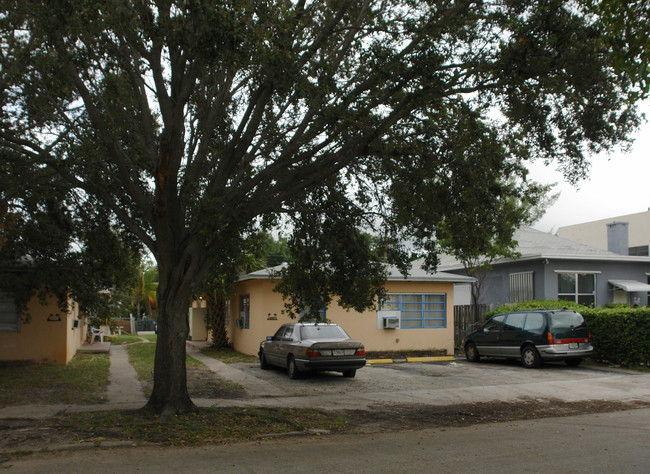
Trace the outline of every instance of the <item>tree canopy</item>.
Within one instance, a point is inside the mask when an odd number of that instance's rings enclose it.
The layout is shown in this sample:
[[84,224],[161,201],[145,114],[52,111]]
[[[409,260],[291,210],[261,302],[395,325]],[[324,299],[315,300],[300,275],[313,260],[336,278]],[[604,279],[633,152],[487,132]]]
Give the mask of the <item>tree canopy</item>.
[[[35,172],[54,173],[92,207],[99,206],[150,250],[159,266],[159,331],[153,392],[146,408],[165,414],[193,410],[185,384],[186,313],[190,296],[215,265],[237,260],[246,238],[286,217],[297,232],[290,240],[300,256],[293,264],[316,285],[287,291],[295,304],[305,300],[301,292],[341,297],[344,304],[357,308],[370,305],[381,288],[382,270],[372,256],[406,266],[411,249],[401,245],[410,235],[413,248],[425,250],[432,266],[442,241],[463,249],[468,235],[477,249],[498,235],[510,236],[512,228],[545,191],[527,180],[525,162],[534,158],[556,163],[572,181],[585,175],[588,154],[623,143],[638,124],[633,101],[643,94],[647,71],[628,75],[638,58],[613,41],[619,24],[586,1],[356,0],[232,0],[225,2],[194,0],[68,0],[40,1],[2,0],[0,11],[0,146],[3,158],[25,176]],[[381,256],[361,238],[360,228],[383,236]],[[648,21],[615,10],[631,24],[638,26]]]

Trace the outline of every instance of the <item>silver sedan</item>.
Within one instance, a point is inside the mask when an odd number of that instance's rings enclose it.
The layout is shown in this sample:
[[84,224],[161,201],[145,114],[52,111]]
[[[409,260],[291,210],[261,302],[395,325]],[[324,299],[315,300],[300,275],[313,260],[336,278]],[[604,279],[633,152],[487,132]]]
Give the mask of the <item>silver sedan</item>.
[[289,377],[293,379],[300,377],[302,373],[310,371],[339,371],[346,377],[354,377],[357,369],[362,368],[366,363],[364,346],[361,342],[352,339],[338,324],[298,323],[283,324],[274,335],[268,337],[260,345],[259,353],[260,367],[264,369],[275,366],[287,369]]

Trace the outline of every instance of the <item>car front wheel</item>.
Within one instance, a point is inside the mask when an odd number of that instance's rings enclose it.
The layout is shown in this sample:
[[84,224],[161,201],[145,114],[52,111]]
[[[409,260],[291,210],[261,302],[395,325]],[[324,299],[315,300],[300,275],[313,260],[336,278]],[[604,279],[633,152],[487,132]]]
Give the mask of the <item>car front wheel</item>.
[[478,362],[480,359],[480,355],[474,343],[470,342],[468,343],[467,343],[465,347],[465,351],[466,359],[471,362]]
[[531,346],[527,346],[522,350],[521,355],[522,363],[525,368],[537,368],[541,367],[542,363],[541,357],[535,347]]
[[287,367],[288,375],[290,379],[296,379],[300,378],[300,372],[296,365],[295,359],[291,356],[290,356],[288,360]]
[[260,368],[264,370],[265,370],[269,369],[269,365],[267,361],[263,350],[260,350],[259,354]]

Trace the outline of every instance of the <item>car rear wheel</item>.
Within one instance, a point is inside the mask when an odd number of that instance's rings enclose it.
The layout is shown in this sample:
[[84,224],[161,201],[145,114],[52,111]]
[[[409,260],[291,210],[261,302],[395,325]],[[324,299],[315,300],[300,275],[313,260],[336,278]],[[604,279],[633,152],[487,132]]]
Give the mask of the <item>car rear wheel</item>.
[[354,378],[356,374],[356,369],[350,369],[342,372],[343,376],[345,377]]
[[572,359],[568,359],[564,362],[569,366],[577,366],[581,364],[582,360],[583,359],[577,358],[570,358]]
[[525,368],[537,368],[541,367],[542,363],[541,357],[535,347],[531,346],[527,346],[522,349],[521,354],[522,363]]
[[267,361],[264,353],[263,350],[260,350],[259,354],[260,366],[261,369],[265,370],[269,369],[269,365]]
[[467,343],[465,347],[465,351],[466,359],[471,362],[478,362],[480,359],[480,355],[474,343],[470,342],[468,343]]
[[287,367],[288,375],[290,379],[296,379],[300,378],[300,372],[296,365],[295,360],[293,356],[289,356]]

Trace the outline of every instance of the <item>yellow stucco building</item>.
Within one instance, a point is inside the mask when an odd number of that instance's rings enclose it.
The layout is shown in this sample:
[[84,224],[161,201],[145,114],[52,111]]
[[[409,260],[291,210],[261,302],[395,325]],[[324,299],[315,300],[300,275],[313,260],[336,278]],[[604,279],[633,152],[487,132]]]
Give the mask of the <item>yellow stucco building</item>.
[[[472,282],[474,278],[446,273],[428,274],[419,268],[412,270],[406,278],[395,269],[391,269],[385,288],[389,298],[382,306],[362,313],[346,310],[333,302],[325,312],[325,317],[332,322],[340,324],[352,338],[363,342],[367,351],[431,350],[436,349],[454,353],[454,308],[453,295],[454,284]],[[293,321],[285,312],[281,295],[273,290],[275,283],[272,276],[277,268],[263,270],[242,276],[236,287],[235,294],[231,300],[227,328],[234,349],[245,354],[256,355],[260,342],[275,333],[282,324]],[[195,301],[190,311],[190,331],[195,341],[209,337],[203,326],[205,308],[201,301]]]
[[27,307],[28,318],[22,317],[17,311],[12,298],[5,294],[0,294],[0,360],[41,363],[67,364],[73,357],[84,341],[86,328],[84,322],[80,320],[78,305],[69,302],[67,311],[61,311],[54,296],[48,296],[43,305],[37,296],[31,299]]

